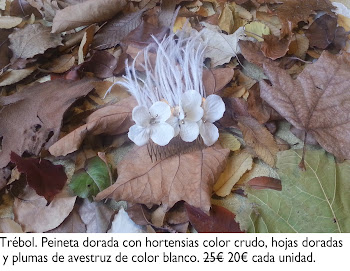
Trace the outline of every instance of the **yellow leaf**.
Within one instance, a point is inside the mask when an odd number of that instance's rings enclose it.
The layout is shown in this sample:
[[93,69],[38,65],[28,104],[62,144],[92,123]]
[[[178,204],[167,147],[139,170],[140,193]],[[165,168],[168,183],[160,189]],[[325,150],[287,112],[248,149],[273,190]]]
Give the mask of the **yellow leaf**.
[[232,34],[234,29],[234,21],[233,14],[231,10],[228,5],[225,5],[225,6],[220,16],[218,25],[220,28],[222,30],[228,33],[228,34]]
[[[185,17],[177,17],[175,23],[174,22],[173,32],[175,33],[183,28],[183,27],[187,21],[188,19]],[[190,24],[187,25],[190,26]]]
[[223,148],[226,148],[232,150],[230,151],[235,151],[239,150],[241,145],[237,138],[231,134],[227,133],[220,133],[219,140],[220,143]]
[[214,186],[213,189],[218,196],[224,197],[230,194],[233,187],[240,179],[245,172],[252,169],[253,161],[252,157],[249,153],[245,152],[241,152],[236,154],[229,158],[227,165],[224,171],[220,176],[218,180]]
[[350,31],[350,18],[347,17],[340,14],[338,14],[338,25],[343,27],[347,32]]
[[245,34],[256,39],[259,41],[263,41],[263,35],[268,35],[270,34],[270,30],[269,27],[262,23],[257,21],[255,21],[245,25]]

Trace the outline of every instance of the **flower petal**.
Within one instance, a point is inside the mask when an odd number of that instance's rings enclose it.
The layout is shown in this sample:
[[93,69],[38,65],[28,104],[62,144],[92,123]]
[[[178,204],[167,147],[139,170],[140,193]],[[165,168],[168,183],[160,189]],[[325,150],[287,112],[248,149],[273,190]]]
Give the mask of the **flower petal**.
[[225,111],[225,105],[221,97],[217,95],[213,94],[207,97],[203,104],[204,114],[203,119],[209,122],[214,122],[222,118],[223,115]]
[[203,140],[205,145],[210,146],[212,145],[218,140],[219,136],[218,128],[213,124],[209,122],[203,123],[205,122],[200,121],[199,124],[199,126],[200,134]]
[[201,107],[195,107],[190,110],[191,111],[186,112],[186,115],[185,120],[191,121],[193,122],[197,122],[202,119],[204,112],[203,108]]
[[174,137],[175,137],[179,134],[180,130],[179,122],[179,118],[172,115],[166,122],[171,125],[174,129]]
[[195,122],[188,121],[184,121],[184,123],[181,123],[180,126],[180,136],[183,141],[187,142],[191,142],[197,139],[197,138],[199,134],[199,128],[197,123]]
[[193,90],[189,90],[185,92],[184,92],[181,97],[181,106],[183,109],[185,113],[187,113],[195,108],[197,108],[201,106],[202,101],[202,97],[199,93],[198,91]]
[[147,128],[142,127],[138,125],[134,125],[130,127],[128,134],[128,136],[136,145],[141,146],[142,146],[148,143],[150,137],[149,134],[149,129]]
[[132,118],[138,126],[147,127],[150,123],[151,117],[148,110],[145,106],[137,106],[133,109],[132,114]]
[[159,101],[157,102],[156,102],[150,107],[149,112],[151,116],[157,120],[157,122],[165,122],[171,115],[171,110],[170,106],[167,103]]
[[167,145],[174,136],[174,130],[172,126],[170,124],[166,123],[160,123],[152,125],[151,130],[151,138],[153,142],[161,146],[163,146]]

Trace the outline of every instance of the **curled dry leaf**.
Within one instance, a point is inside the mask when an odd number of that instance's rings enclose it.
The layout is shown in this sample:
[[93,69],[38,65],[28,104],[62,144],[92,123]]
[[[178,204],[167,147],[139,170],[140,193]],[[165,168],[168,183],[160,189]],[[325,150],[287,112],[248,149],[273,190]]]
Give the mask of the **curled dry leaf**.
[[132,97],[128,97],[114,105],[110,105],[102,108],[96,111],[88,117],[86,124],[78,128],[59,140],[49,148],[50,153],[55,156],[66,155],[77,150],[80,146],[86,136],[90,134],[91,135],[107,134],[114,135],[125,133],[133,124],[131,116],[132,109],[136,106],[136,100]]
[[267,59],[261,51],[261,44],[256,42],[248,41],[244,40],[240,40],[238,43],[242,54],[246,60],[250,62],[259,66],[262,66],[264,61]]
[[22,92],[0,98],[0,105],[4,106],[0,113],[0,125],[1,129],[0,134],[2,138],[2,150],[0,153],[0,168],[5,167],[10,161],[10,155],[11,151],[21,155],[26,151],[34,155],[38,155],[42,148],[47,148],[57,140],[61,126],[63,115],[68,108],[79,98],[88,94],[93,88],[88,78],[78,81],[57,80],[35,85],[25,88]]
[[247,182],[247,185],[252,188],[255,189],[261,190],[262,189],[271,189],[279,191],[283,190],[282,189],[282,187],[281,180],[275,178],[264,176],[259,176],[261,177],[256,177]]
[[273,60],[275,60],[282,57],[286,54],[289,49],[289,46],[291,42],[291,37],[286,37],[282,39],[278,39],[280,38],[276,36],[272,35],[265,35],[263,36],[264,40],[261,46],[261,50],[265,56]]
[[0,76],[0,87],[9,85],[14,84],[24,79],[34,72],[37,68],[36,66],[33,66],[25,69],[15,70],[9,70]]
[[10,9],[10,14],[11,16],[15,16],[24,17],[31,16],[31,14],[34,14],[36,18],[40,18],[42,17],[40,12],[34,7],[27,2],[29,1],[23,0],[13,0],[15,1],[11,2]]
[[27,186],[21,195],[15,199],[13,210],[16,222],[22,226],[24,232],[44,232],[55,228],[60,225],[73,209],[76,198],[75,196],[71,196],[66,188],[61,191],[48,206],[44,197],[37,195],[33,189]]
[[253,161],[252,157],[249,153],[245,152],[240,152],[237,154],[235,154],[228,159],[227,165],[225,169],[220,176],[218,180],[215,184],[213,188],[214,192],[219,196],[224,197],[231,193],[233,187],[239,180],[245,172],[252,169]]
[[203,211],[208,212],[210,208],[210,201],[213,184],[225,166],[229,150],[221,148],[218,144],[208,148],[174,156],[165,159],[152,162],[147,150],[147,146],[140,147],[136,147],[126,155],[126,156],[117,166],[119,175],[117,181],[111,186],[97,195],[96,200],[100,200],[107,197],[113,198],[116,200],[125,200],[129,202],[145,204],[149,206],[162,204],[170,208],[177,202],[183,200],[194,206],[202,209]]
[[234,69],[230,68],[219,68],[217,69],[204,69],[203,72],[203,82],[205,90],[207,95],[214,94],[216,94],[228,84],[232,79],[234,75]]
[[339,158],[343,158],[350,159],[350,136],[348,131],[350,131],[350,108],[348,104],[350,100],[350,59],[350,54],[334,55],[324,51],[317,62],[306,66],[302,73],[294,81],[286,71],[267,63],[264,66],[265,73],[271,81],[271,85],[264,81],[260,82],[261,92],[261,97],[266,101],[279,113],[298,129],[311,134],[325,150],[332,153]]
[[57,12],[53,20],[52,33],[58,33],[76,28],[80,26],[88,25],[99,22],[102,22],[110,19],[124,8],[127,3],[126,0],[89,0],[75,5],[69,6]]
[[50,34],[50,28],[44,26],[40,24],[31,24],[24,27],[25,28],[15,30],[9,37],[11,43],[10,48],[12,50],[14,57],[19,58],[31,58],[38,54],[44,53],[47,49],[56,47],[61,44],[62,38],[60,34]]
[[64,54],[66,55],[62,55],[57,58],[56,58],[51,62],[41,68],[47,70],[48,72],[57,73],[63,73],[67,71],[72,68],[75,63],[75,58],[73,55],[69,54]]

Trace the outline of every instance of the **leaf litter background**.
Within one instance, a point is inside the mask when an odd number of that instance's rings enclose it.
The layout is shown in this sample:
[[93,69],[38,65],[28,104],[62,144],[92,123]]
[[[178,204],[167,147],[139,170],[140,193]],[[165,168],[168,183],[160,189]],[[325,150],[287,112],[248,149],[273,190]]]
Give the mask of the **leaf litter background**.
[[[0,0],[0,232],[304,232],[350,232],[350,41],[350,2],[346,0],[329,1],[325,0],[194,0],[190,1],[150,0]],[[225,116],[216,124],[220,131],[219,141],[213,146],[153,161],[149,158],[146,146],[138,147],[131,143],[126,135],[132,124],[131,112],[136,102],[122,86],[114,85],[111,92],[104,98],[106,91],[115,82],[122,80],[127,59],[132,61],[141,50],[154,41],[151,36],[161,39],[170,32],[180,30],[184,25],[202,33],[203,39],[208,41],[203,79],[207,95],[214,93],[223,97],[226,105]],[[142,59],[138,57],[136,67],[142,73]]]

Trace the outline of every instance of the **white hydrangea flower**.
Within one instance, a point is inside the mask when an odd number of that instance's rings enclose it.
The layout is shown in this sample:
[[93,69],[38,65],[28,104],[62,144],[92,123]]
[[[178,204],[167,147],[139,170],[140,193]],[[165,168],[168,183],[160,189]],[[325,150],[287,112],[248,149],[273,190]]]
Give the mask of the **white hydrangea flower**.
[[197,138],[199,134],[199,130],[198,121],[202,118],[203,114],[203,110],[201,106],[202,101],[202,97],[197,91],[193,90],[185,91],[181,96],[180,104],[173,109],[172,115],[168,121],[168,122],[174,129],[174,136],[180,135],[181,139],[186,142],[192,142]]
[[137,146],[142,146],[148,143],[149,139],[152,139],[153,142],[161,146],[167,145],[174,136],[174,131],[173,127],[166,122],[171,115],[171,110],[169,105],[164,102],[159,101],[155,103],[148,109],[144,106],[137,106],[133,109],[132,114],[132,118],[136,124],[132,126],[129,130],[128,136]]
[[204,110],[204,114],[202,118],[199,122],[199,128],[200,134],[203,140],[205,145],[210,146],[214,144],[218,140],[219,136],[218,128],[212,123],[222,118],[225,110],[225,105],[221,97],[217,95],[213,94],[207,97],[202,106]]

